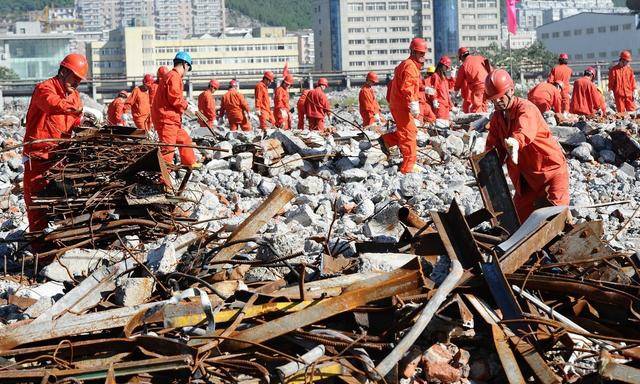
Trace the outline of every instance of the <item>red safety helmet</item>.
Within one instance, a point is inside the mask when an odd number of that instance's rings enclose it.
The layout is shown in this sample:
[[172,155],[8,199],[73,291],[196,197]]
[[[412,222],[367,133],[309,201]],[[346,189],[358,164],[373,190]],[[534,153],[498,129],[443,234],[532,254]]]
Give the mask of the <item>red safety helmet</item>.
[[596,72],[595,68],[594,68],[590,66],[585,69],[585,73],[589,73],[593,76],[595,77],[596,73]]
[[508,90],[513,88],[514,86],[513,80],[507,71],[503,69],[498,69],[493,71],[486,77],[485,84],[485,94],[487,99],[494,100],[501,97],[505,95]]
[[449,68],[451,67],[452,61],[449,57],[445,55],[440,58],[439,63],[444,65],[445,66]]
[[149,85],[153,83],[154,81],[154,79],[152,75],[150,74],[145,74],[143,78],[143,84],[145,85]]
[[627,61],[631,61],[632,60],[632,56],[630,51],[626,50],[624,50],[620,52],[620,59]]
[[169,72],[169,70],[166,66],[162,66],[158,68],[157,73],[157,79],[160,80]]
[[366,80],[374,83],[378,83],[379,81],[378,75],[375,72],[371,71],[366,76]]
[[76,53],[70,53],[60,62],[60,66],[68,69],[72,71],[75,75],[84,80],[86,78],[88,70],[88,63],[86,58],[84,55]]
[[283,82],[289,85],[292,85],[294,83],[294,79],[292,75],[290,74],[288,74],[284,77]]
[[237,86],[237,81],[235,79],[231,79],[233,80],[230,80],[229,85],[230,88],[233,87]]
[[561,59],[568,60],[569,58],[567,53],[562,53],[559,55],[559,59]]
[[120,92],[119,90],[117,97],[121,97],[128,98],[129,94],[127,91],[123,90],[121,90]]
[[425,53],[427,52],[427,44],[425,40],[421,38],[417,37],[416,37],[414,38],[413,38],[410,44],[410,50],[418,52]]
[[274,73],[271,71],[268,71],[264,72],[263,78],[265,78],[269,80],[269,81],[273,81],[275,78]]
[[469,53],[469,49],[465,47],[460,47],[458,50],[458,57],[460,58],[464,55]]
[[319,79],[317,83],[317,86],[321,86],[323,85],[328,87],[329,85],[328,80],[325,78],[323,77]]
[[217,89],[221,88],[220,87],[220,85],[218,81],[214,79],[213,79],[209,81],[209,87]]

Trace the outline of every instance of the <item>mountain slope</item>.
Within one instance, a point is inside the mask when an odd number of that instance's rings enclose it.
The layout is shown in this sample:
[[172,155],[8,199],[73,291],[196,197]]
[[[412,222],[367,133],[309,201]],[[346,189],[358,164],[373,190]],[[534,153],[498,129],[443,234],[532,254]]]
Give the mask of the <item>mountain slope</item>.
[[72,7],[74,4],[74,0],[18,0],[20,1],[12,0],[0,0],[0,13],[6,16],[8,14],[16,15],[25,13],[29,11],[44,9],[46,5],[57,7]]
[[[272,26],[284,26],[289,30],[297,30],[312,27],[312,21],[311,17],[312,9],[312,2],[307,0],[303,1],[295,0],[226,0],[226,6],[259,21]],[[233,25],[228,26],[233,27]]]

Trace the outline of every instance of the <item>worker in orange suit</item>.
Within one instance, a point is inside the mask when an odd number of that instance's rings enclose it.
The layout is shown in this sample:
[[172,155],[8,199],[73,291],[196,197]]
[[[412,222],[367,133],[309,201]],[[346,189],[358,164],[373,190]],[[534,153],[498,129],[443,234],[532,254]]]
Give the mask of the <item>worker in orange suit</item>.
[[305,114],[307,118],[310,130],[317,130],[321,132],[325,132],[325,116],[330,112],[330,106],[326,95],[324,91],[328,86],[328,80],[325,78],[320,78],[317,83],[315,88],[311,91],[308,94],[305,101]]
[[231,131],[236,131],[239,127],[244,131],[250,131],[251,127],[248,116],[249,110],[248,104],[245,98],[237,89],[237,81],[232,79],[229,83],[229,90],[223,95],[219,112],[219,117],[222,117],[226,115]]
[[[56,76],[41,82],[36,85],[32,95],[26,117],[26,129],[24,139],[23,155],[26,160],[24,164],[23,192],[26,206],[30,232],[42,231],[47,225],[46,214],[40,209],[32,209],[33,201],[33,196],[42,191],[46,186],[46,181],[42,175],[54,164],[50,161],[50,152],[57,148],[58,143],[52,142],[29,143],[35,140],[58,139],[71,137],[72,128],[80,124],[83,111],[83,104],[77,89],[82,80],[86,78],[88,70],[87,60],[82,54],[70,53],[61,62]],[[33,243],[34,250],[38,251],[38,245]]]
[[553,83],[546,81],[538,84],[528,92],[527,99],[537,106],[541,113],[544,113],[551,110],[557,113],[562,113],[562,95],[561,90],[563,86],[561,82]]
[[260,129],[265,130],[270,126],[274,126],[275,122],[271,107],[271,102],[268,89],[275,77],[272,71],[264,72],[262,80],[256,84],[254,89],[255,109],[255,113],[259,116]]
[[547,80],[550,83],[562,83],[562,113],[569,111],[570,95],[570,81],[572,73],[572,69],[568,65],[568,54],[564,53],[560,53],[558,60],[558,64],[551,70]]
[[421,80],[419,88],[419,97],[420,111],[420,115],[417,120],[421,121],[422,125],[434,123],[436,121],[436,117],[431,107],[431,103],[428,99],[429,95],[426,94],[432,90],[435,95],[435,89],[427,90],[428,87],[429,79],[427,78]]
[[435,73],[427,79],[426,90],[427,88],[429,94],[427,98],[431,105],[435,114],[436,118],[448,122],[450,119],[450,113],[452,105],[450,95],[449,81],[446,74],[450,69],[452,62],[448,56],[442,56],[439,61],[435,69]]
[[215,91],[219,89],[219,82],[213,78],[209,83],[207,87],[198,97],[198,109],[207,120],[206,122],[198,119],[200,127],[213,127],[217,124],[216,115],[216,105],[215,100],[213,95]]
[[573,87],[573,93],[570,105],[570,112],[579,115],[594,116],[600,109],[602,117],[606,115],[606,106],[604,98],[594,83],[596,71],[593,67],[588,67],[584,72],[582,77],[575,81]]
[[609,70],[609,89],[613,94],[617,112],[621,113],[628,112],[635,112],[636,108],[634,97],[637,97],[636,83],[633,70],[629,64],[632,59],[631,52],[626,50],[625,50],[620,53],[619,62]]
[[305,105],[306,99],[310,91],[310,90],[306,89],[301,92],[302,93],[297,102],[298,122],[298,129],[302,130],[303,128],[304,130],[305,114]]
[[367,127],[375,123],[380,124],[382,123],[382,118],[380,114],[380,106],[376,98],[372,85],[377,84],[379,80],[378,75],[374,72],[370,72],[366,75],[366,79],[359,93],[359,111],[363,121],[363,126]]
[[395,67],[393,80],[389,94],[390,110],[396,124],[396,130],[385,134],[379,140],[381,150],[389,156],[389,147],[398,146],[403,157],[403,161],[399,171],[405,174],[420,170],[416,167],[417,153],[417,125],[421,122],[417,120],[421,113],[419,91],[421,79],[420,71],[424,63],[428,45],[424,39],[416,37],[412,39],[409,47],[411,56]]
[[166,66],[162,66],[158,68],[157,72],[157,76],[154,82],[149,88],[150,103],[153,105],[155,95],[160,81],[169,71],[169,70]]
[[143,84],[134,88],[131,94],[127,99],[125,103],[125,109],[130,109],[134,123],[137,128],[147,131],[151,128],[150,105],[150,96],[149,94],[151,85],[155,82],[151,74],[146,74],[143,79]]
[[274,109],[273,113],[275,116],[275,124],[278,128],[287,130],[291,129],[291,121],[289,93],[289,89],[294,82],[293,76],[287,73],[279,87],[276,88],[274,96]]
[[487,103],[484,94],[484,86],[490,67],[486,58],[480,55],[470,55],[469,50],[465,47],[460,47],[458,51],[458,57],[462,65],[458,70],[455,79],[455,84],[454,89],[456,92],[461,91],[461,95],[463,99],[463,112],[470,113],[487,112]]
[[535,209],[551,205],[569,205],[568,170],[566,160],[559,144],[550,131],[542,115],[534,104],[527,100],[514,96],[514,83],[507,71],[498,69],[489,74],[486,80],[485,87],[486,96],[496,107],[489,124],[489,132],[486,142],[486,150],[496,148],[501,159],[506,162],[509,176],[515,188],[514,203],[521,222],[525,221]]
[[163,157],[168,164],[174,164],[174,144],[187,145],[179,147],[180,161],[182,165],[193,168],[198,168],[202,165],[197,162],[193,148],[187,146],[194,145],[189,135],[182,127],[182,115],[188,109],[192,110],[183,95],[183,76],[192,69],[192,58],[187,52],[179,51],[173,59],[174,68],[160,79],[157,91],[152,108],[155,112],[151,114],[160,142],[168,145],[162,147]]
[[107,111],[107,118],[110,125],[124,126],[125,122],[123,118],[123,114],[128,110],[126,105],[126,101],[129,96],[128,92],[124,91],[120,91],[114,99],[109,105]]

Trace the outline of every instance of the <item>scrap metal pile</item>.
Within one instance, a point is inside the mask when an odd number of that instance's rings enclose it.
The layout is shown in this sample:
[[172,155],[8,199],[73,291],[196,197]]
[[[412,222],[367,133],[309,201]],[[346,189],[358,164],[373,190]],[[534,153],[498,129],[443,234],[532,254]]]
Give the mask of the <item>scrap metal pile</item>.
[[[251,383],[279,381],[293,383],[317,381],[455,383],[593,382],[601,379],[640,382],[639,315],[640,261],[635,254],[616,252],[604,241],[602,224],[591,220],[574,224],[568,207],[539,208],[524,224],[519,222],[495,151],[473,157],[471,163],[485,208],[465,215],[455,198],[446,212],[433,212],[422,218],[408,205],[397,213],[405,228],[398,242],[357,241],[357,257],[346,257],[331,246],[332,224],[326,236],[314,239],[325,246],[315,255],[300,249],[285,256],[261,232],[296,196],[292,189],[280,185],[228,236],[187,225],[173,214],[175,194],[162,183],[166,171],[156,149],[109,135],[73,141],[61,154],[64,159],[46,175],[65,194],[37,200],[58,225],[44,236],[68,249],[42,271],[49,277],[61,272],[65,286],[55,303],[8,296],[7,301],[26,315],[0,330],[0,382],[132,382]],[[283,278],[265,282],[246,278],[256,268],[277,268],[286,271]],[[116,240],[128,234],[159,241],[147,247]],[[362,272],[356,266],[364,260],[377,260],[386,267]],[[71,249],[98,244],[103,250]],[[269,148],[280,146],[271,139]]]

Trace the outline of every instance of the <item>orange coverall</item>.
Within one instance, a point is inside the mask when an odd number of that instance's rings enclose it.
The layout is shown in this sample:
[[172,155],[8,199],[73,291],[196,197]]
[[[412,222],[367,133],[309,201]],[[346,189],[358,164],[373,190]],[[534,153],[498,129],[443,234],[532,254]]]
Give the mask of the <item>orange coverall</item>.
[[614,95],[616,108],[617,112],[635,112],[636,108],[634,100],[634,91],[636,87],[635,79],[633,71],[629,65],[622,66],[617,64],[609,69],[609,90],[613,91]]
[[429,101],[425,92],[426,87],[431,86],[428,85],[429,79],[422,79],[419,88],[419,93],[418,95],[420,104],[421,118],[420,120],[424,123],[433,123],[436,121],[436,117],[432,109]]
[[[501,159],[507,158],[506,162],[509,176],[515,188],[514,203],[519,217],[522,223],[533,212],[541,200],[545,203],[551,203],[555,205],[569,205],[568,172],[566,160],[560,146],[551,133],[541,114],[535,105],[529,101],[515,96],[512,107],[505,112],[495,111],[490,121],[490,126],[486,144],[486,151],[496,147]],[[514,164],[508,154],[504,140],[511,137],[516,139],[519,145],[518,164]]]
[[248,103],[242,94],[235,88],[230,88],[223,96],[221,102],[221,106],[218,114],[222,117],[226,114],[231,130],[235,132],[239,125],[243,131],[251,131],[251,126],[245,114],[249,112]]
[[158,83],[156,82],[155,82],[149,85],[149,96],[150,106],[153,105],[155,95],[157,91],[158,87]]
[[570,81],[572,73],[572,69],[568,65],[564,64],[557,64],[551,71],[548,77],[547,81],[550,83],[559,82],[557,83],[562,83],[562,89],[561,93],[562,97],[562,111],[560,112],[565,112],[569,111],[570,97]]
[[139,129],[149,130],[151,127],[150,106],[149,91],[142,91],[140,87],[136,87],[128,98],[125,103],[125,110],[130,108],[135,126]]
[[[216,116],[216,106],[214,97],[211,89],[205,89],[198,97],[198,108],[201,113],[207,118],[207,122],[209,125],[209,127],[213,127],[213,122]],[[208,125],[199,119],[198,119],[200,127],[205,127]]]
[[305,105],[306,99],[310,90],[304,90],[297,102],[298,120],[298,129],[304,129],[305,111]]
[[583,76],[575,81],[573,87],[573,93],[570,105],[570,110],[571,114],[586,115],[590,116],[596,114],[597,110],[601,110],[604,116],[606,113],[606,105],[604,99],[593,82],[590,76]]
[[274,117],[271,111],[271,104],[269,96],[268,89],[266,85],[263,81],[259,81],[254,88],[255,106],[256,111],[260,111],[259,121],[260,123],[260,129],[267,130],[267,122],[271,123],[273,126],[275,123]]
[[[30,102],[26,117],[26,129],[23,143],[41,139],[70,138],[72,127],[80,124],[81,109],[83,105],[78,92],[74,91],[67,95],[63,84],[56,76],[36,85]],[[33,202],[32,196],[43,190],[46,186],[46,182],[42,175],[53,165],[49,160],[49,152],[57,147],[58,143],[52,142],[44,142],[33,144],[26,144],[23,148],[23,156],[30,158],[24,165],[25,167],[23,185],[24,200],[27,207],[31,206]],[[31,232],[43,230],[47,224],[46,216],[43,210],[28,209],[27,215],[29,224],[29,228]]]
[[537,106],[541,113],[549,111],[553,109],[555,113],[561,113],[562,109],[563,96],[558,88],[554,85],[548,82],[541,82],[529,91],[527,99]]
[[[274,96],[274,108],[273,113],[275,116],[275,124],[278,128],[285,129],[291,129],[290,101],[289,100],[289,91],[283,87],[280,86],[276,88]],[[284,112],[285,116],[282,116]]]
[[[432,96],[427,96],[427,100],[431,103],[437,119],[450,120],[450,112],[452,104],[451,102],[449,90],[449,82],[447,78],[443,78],[436,73],[428,78],[426,86],[435,89],[436,93]],[[439,105],[437,109],[433,104],[436,99]]]
[[107,111],[107,119],[110,125],[115,125],[124,126],[125,123],[123,119],[123,114],[127,109],[125,105],[125,99],[120,97],[116,97],[109,105]]
[[[152,109],[153,109],[152,117],[154,120],[154,125],[161,142],[167,144],[179,144],[192,145],[192,141],[188,134],[182,127],[182,115],[188,106],[187,102],[183,95],[183,83],[181,75],[174,68],[166,74],[159,84]],[[192,147],[180,147],[179,151],[181,164],[190,166],[196,163],[196,158]],[[174,157],[174,146],[164,146],[162,150],[165,161],[172,164]]]
[[330,109],[330,106],[327,98],[321,87],[319,86],[308,93],[305,102],[305,114],[309,123],[309,129],[314,130],[318,130],[323,133],[325,129],[324,120],[325,116]]
[[374,116],[380,114],[380,108],[379,104],[376,99],[374,91],[370,85],[364,84],[361,89],[359,93],[359,111],[361,116],[363,120],[363,126],[368,126],[374,124],[375,120]]
[[415,61],[410,57],[399,64],[394,71],[394,77],[389,94],[390,106],[390,110],[397,126],[395,132],[389,132],[382,136],[383,141],[387,147],[392,147],[397,145],[403,157],[403,161],[400,170],[404,174],[412,172],[417,159],[417,128],[409,109],[409,103],[415,101],[419,101],[419,91],[421,80],[420,72],[421,64]]
[[455,81],[455,91],[461,90],[461,95],[464,99],[463,106],[463,112],[468,113],[483,112],[487,112],[487,103],[484,94],[485,89],[484,85],[488,72],[485,66],[485,57],[478,55],[473,56],[468,55],[457,73]]

